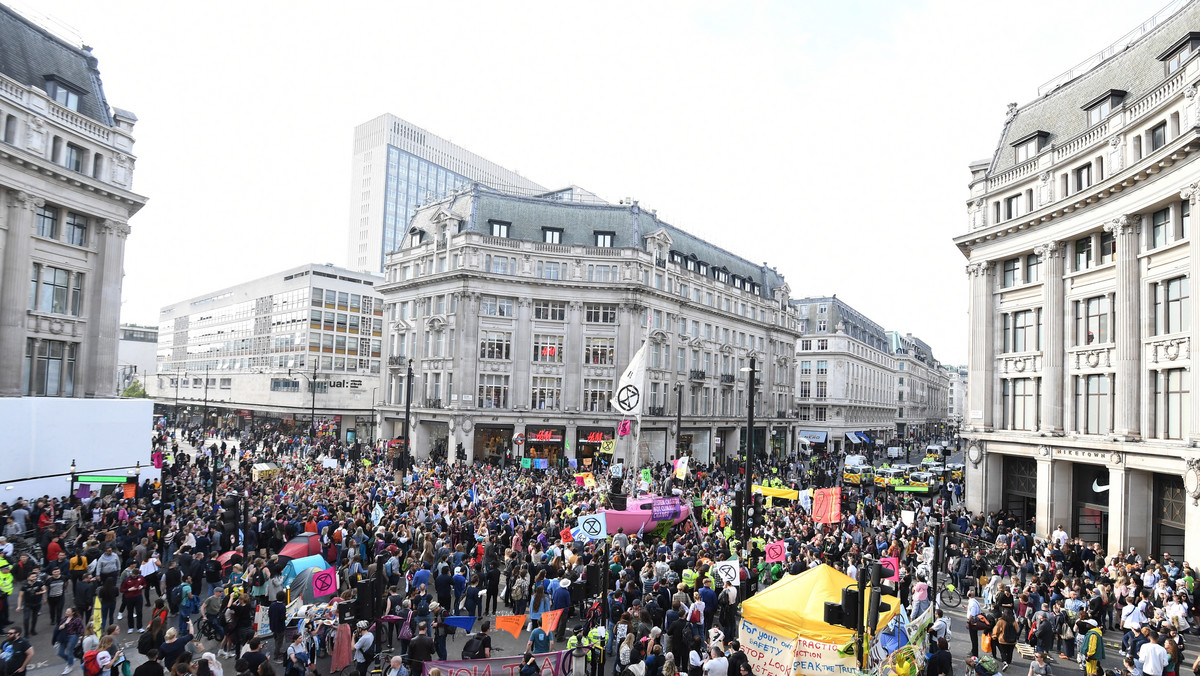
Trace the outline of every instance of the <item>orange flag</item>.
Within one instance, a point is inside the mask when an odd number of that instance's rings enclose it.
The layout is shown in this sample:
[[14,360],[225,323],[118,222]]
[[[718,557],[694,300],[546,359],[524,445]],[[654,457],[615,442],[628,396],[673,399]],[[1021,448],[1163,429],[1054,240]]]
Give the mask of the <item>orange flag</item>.
[[497,631],[506,631],[512,635],[517,640],[521,631],[522,631],[527,620],[527,615],[508,615],[504,616],[496,616],[494,619],[494,626]]
[[833,524],[841,522],[841,487],[817,489],[815,495],[813,514],[814,523]]
[[542,613],[541,620],[541,628],[548,632],[552,632],[556,630],[561,616],[563,612],[563,608],[558,610],[546,611]]

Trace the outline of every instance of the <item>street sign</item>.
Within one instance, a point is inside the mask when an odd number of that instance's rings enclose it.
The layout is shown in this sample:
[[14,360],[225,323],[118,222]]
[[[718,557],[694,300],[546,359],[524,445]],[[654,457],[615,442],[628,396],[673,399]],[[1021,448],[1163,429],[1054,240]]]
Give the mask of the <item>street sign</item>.
[[75,478],[78,483],[97,484],[121,484],[133,481],[136,481],[135,477],[122,475],[80,475]]
[[522,445],[525,440],[525,435],[522,433],[517,433],[513,438],[513,443],[518,446]]

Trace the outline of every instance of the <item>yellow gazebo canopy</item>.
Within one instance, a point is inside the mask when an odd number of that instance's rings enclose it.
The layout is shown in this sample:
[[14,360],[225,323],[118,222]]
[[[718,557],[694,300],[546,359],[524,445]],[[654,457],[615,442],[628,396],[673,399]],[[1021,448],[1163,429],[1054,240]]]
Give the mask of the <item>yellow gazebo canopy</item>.
[[[841,645],[853,639],[854,630],[824,623],[824,603],[829,602],[840,603],[842,589],[855,583],[854,579],[823,563],[798,575],[789,575],[742,603],[743,619],[761,628],[784,638],[800,637],[817,641]],[[880,613],[877,631],[881,631],[899,611],[899,601],[896,597],[884,595],[882,601],[891,605],[891,609]]]

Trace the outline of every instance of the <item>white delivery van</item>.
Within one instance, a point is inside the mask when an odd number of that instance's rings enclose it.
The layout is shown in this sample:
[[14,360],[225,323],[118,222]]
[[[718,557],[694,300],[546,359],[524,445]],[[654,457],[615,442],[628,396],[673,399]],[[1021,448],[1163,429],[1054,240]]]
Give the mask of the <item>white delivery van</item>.
[[887,447],[887,457],[890,459],[895,459],[900,458],[905,456],[904,448],[897,446]]

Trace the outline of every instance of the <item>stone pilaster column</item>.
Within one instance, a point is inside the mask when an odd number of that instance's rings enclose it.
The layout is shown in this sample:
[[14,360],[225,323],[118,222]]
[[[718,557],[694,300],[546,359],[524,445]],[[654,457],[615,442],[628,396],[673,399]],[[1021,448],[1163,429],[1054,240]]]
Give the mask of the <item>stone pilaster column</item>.
[[1139,325],[1140,317],[1140,304],[1137,226],[1140,222],[1140,216],[1130,215],[1116,218],[1104,225],[1104,229],[1114,233],[1117,247],[1116,260],[1117,281],[1115,302],[1121,304],[1121,312],[1116,313],[1115,340],[1115,386],[1114,434],[1127,440],[1140,438],[1139,423],[1140,362],[1141,354]]
[[519,297],[517,301],[517,313],[518,321],[512,345],[513,374],[510,392],[510,399],[514,408],[521,407],[528,408],[531,404],[531,373],[532,345],[532,300],[528,297]]
[[24,192],[9,192],[6,217],[7,229],[5,240],[2,294],[0,294],[0,396],[20,396],[23,392],[22,374],[25,353],[26,319],[30,300],[28,296],[32,271],[30,256],[36,209],[44,205],[43,199]]
[[565,355],[565,374],[563,386],[564,407],[577,410],[581,407],[583,383],[582,375],[584,343],[583,331],[584,315],[584,304],[580,301],[570,301],[567,306],[567,320],[566,333],[564,341]]
[[[478,381],[480,325],[479,317],[481,294],[476,291],[464,292],[459,301],[459,313],[456,325],[460,327],[458,351],[460,368],[456,375],[459,382],[460,399],[463,408],[476,409],[482,404],[478,398]],[[417,345],[413,344],[411,352],[416,353]]]
[[968,413],[965,424],[969,429],[991,431],[993,427],[994,345],[994,298],[993,294],[994,264],[988,261],[971,263],[967,268],[971,293],[969,311],[971,349],[969,353],[969,370],[971,374],[968,393]]
[[1042,322],[1044,329],[1044,342],[1041,346],[1042,359],[1043,388],[1040,414],[1042,431],[1053,434],[1062,434],[1064,429],[1063,410],[1063,367],[1065,356],[1065,336],[1064,325],[1060,318],[1064,316],[1064,246],[1062,242],[1051,241],[1035,249],[1034,253],[1041,258],[1044,277],[1042,292]]
[[[1191,286],[1199,288],[1198,283],[1200,279],[1200,235],[1193,224],[1189,245],[1190,257],[1188,274]],[[1189,396],[1190,415],[1189,420],[1190,430],[1185,433],[1193,446],[1200,445],[1200,396]],[[1190,212],[1194,218],[1200,217],[1200,213],[1197,209],[1200,198],[1200,182],[1188,185],[1181,193],[1182,198],[1190,201]],[[1190,335],[1189,352],[1194,354],[1196,341],[1200,339],[1200,311],[1190,313]],[[1189,392],[1200,392],[1200,370],[1193,368],[1188,370]]]
[[125,244],[130,228],[127,224],[105,219],[98,224],[100,264],[91,281],[85,280],[85,284],[98,285],[107,292],[100,293],[98,305],[89,308],[89,333],[95,337],[95,348],[92,363],[84,363],[79,370],[86,397],[114,397],[119,332],[120,292],[123,275],[123,259]]

